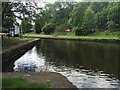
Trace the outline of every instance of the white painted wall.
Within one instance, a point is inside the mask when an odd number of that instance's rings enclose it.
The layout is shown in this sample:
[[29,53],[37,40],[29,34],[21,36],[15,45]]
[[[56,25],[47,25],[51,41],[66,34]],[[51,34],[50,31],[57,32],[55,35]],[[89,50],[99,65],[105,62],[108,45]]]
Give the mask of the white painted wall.
[[19,26],[15,25],[14,24],[15,28],[15,34],[20,34],[20,30]]

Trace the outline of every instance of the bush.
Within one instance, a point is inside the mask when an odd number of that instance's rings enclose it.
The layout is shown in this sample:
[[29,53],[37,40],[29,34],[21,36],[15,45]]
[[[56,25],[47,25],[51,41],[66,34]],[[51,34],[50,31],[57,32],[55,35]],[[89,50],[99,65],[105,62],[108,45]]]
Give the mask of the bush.
[[85,36],[95,32],[95,29],[94,28],[92,29],[87,28],[83,26],[80,28],[79,28],[75,31],[75,35],[79,36],[80,35],[84,35]]
[[107,25],[107,30],[110,31],[115,31],[115,27],[116,25],[114,21],[108,21],[106,25]]
[[85,28],[84,28],[80,27],[82,28],[77,28],[75,32],[75,35],[79,36],[80,35],[86,35],[86,31]]
[[41,26],[38,20],[37,22],[36,20],[35,25],[35,31],[38,35],[39,34],[43,31],[41,31]]
[[30,30],[32,27],[32,25],[28,22],[24,20],[23,20],[21,24],[21,28],[23,32],[23,33],[27,33],[31,31]]
[[47,34],[47,35],[52,33],[52,31],[53,33],[55,28],[54,24],[50,23],[48,23],[44,25],[42,29],[45,34]]
[[73,29],[74,32],[75,30],[75,35],[77,36],[82,35],[81,32],[81,28],[80,28],[76,26],[75,26],[71,29]]
[[66,29],[65,25],[61,24],[61,25],[55,27],[55,31],[58,32],[65,32]]
[[80,27],[74,26],[72,29],[73,31],[77,31],[79,28]]

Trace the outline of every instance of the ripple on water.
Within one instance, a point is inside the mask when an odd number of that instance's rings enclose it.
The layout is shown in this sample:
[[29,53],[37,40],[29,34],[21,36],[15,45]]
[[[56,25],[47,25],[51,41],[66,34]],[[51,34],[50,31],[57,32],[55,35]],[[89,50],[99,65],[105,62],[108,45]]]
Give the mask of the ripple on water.
[[[41,55],[36,56],[38,55],[35,53],[35,48],[33,48],[31,52],[24,55],[19,59],[15,61],[14,66],[15,64],[14,70],[16,71],[20,71],[21,68],[23,70],[26,64],[29,67],[33,68],[35,66],[36,66],[35,70],[36,72],[45,71],[50,71],[59,73],[67,77],[69,81],[71,81],[73,84],[74,85],[78,87],[79,88],[116,88],[120,87],[120,81],[118,79],[114,78],[114,75],[108,74],[105,73],[105,72],[98,69],[96,69],[96,71],[91,70],[93,69],[86,69],[82,66],[77,65],[78,68],[76,68],[73,66],[68,67],[64,65],[61,65],[63,63],[60,63],[60,65],[57,65],[56,66],[54,62],[46,62],[45,56]],[[32,58],[33,57],[35,58]]]

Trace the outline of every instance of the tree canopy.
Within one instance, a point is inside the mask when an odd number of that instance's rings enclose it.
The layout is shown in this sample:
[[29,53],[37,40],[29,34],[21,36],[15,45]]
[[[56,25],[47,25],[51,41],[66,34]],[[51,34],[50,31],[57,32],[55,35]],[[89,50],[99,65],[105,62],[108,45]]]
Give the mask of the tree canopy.
[[[76,32],[76,35],[87,35],[96,31],[119,31],[119,23],[120,13],[119,15],[120,8],[119,6],[120,2],[85,2],[73,3],[61,2],[57,2],[53,4],[48,4],[46,5],[44,11],[43,9],[43,14],[39,17],[43,18],[44,22],[43,26],[41,27],[47,26],[44,24],[48,23],[52,23],[55,24],[55,28],[56,28],[54,32],[59,31],[65,31],[65,29],[69,28]],[[64,29],[62,30],[60,30],[60,29]]]
[[[37,33],[43,32],[46,34],[50,34],[50,32],[64,32],[66,28],[67,29],[71,29],[77,35],[88,35],[91,33],[98,31],[120,31],[119,23],[120,23],[119,19],[120,17],[120,2],[78,2],[80,3],[74,2],[57,2],[50,4],[52,3],[45,3],[45,6],[43,7],[38,6],[35,2],[29,2],[24,4],[22,3],[17,3],[6,2],[2,3],[2,5],[3,10],[2,11],[2,20],[3,24],[2,26],[6,28],[10,28],[16,20],[16,18],[22,20],[21,27],[25,32],[29,31],[28,29],[32,28],[32,23],[36,24],[34,25],[36,34]],[[16,12],[20,14],[18,14],[14,13]],[[53,29],[55,30],[50,30]]]

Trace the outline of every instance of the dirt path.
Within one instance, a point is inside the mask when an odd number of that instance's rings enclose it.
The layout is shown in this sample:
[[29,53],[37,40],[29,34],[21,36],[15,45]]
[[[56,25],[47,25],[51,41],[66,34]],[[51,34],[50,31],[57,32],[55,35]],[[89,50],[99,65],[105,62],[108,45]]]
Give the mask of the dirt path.
[[69,80],[64,76],[63,76],[60,74],[52,72],[46,72],[32,73],[23,73],[19,72],[21,73],[17,72],[10,72],[8,73],[3,73],[3,75],[1,76],[6,77],[20,77],[25,78],[30,81],[35,82],[43,83],[49,81],[50,81],[51,85],[51,88],[75,88],[73,89],[78,90],[76,87],[77,86],[72,85],[71,81],[70,83]]

